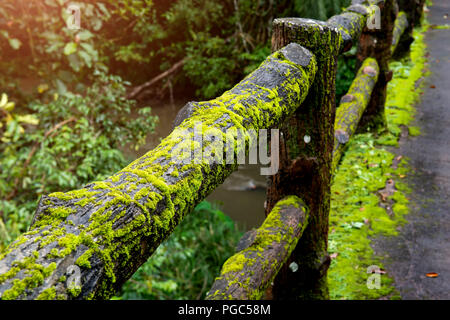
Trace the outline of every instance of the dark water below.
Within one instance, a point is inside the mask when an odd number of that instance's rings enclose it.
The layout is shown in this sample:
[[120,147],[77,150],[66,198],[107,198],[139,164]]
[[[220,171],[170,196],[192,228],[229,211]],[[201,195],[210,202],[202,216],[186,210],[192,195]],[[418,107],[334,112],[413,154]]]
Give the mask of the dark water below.
[[[264,219],[264,204],[266,197],[265,182],[266,184],[266,177],[260,175],[260,165],[243,165],[227,179],[224,184],[220,186],[207,197],[207,200],[218,205],[220,209],[228,215],[242,227],[247,229],[260,226]],[[159,121],[154,134],[148,136],[146,145],[136,152],[130,149],[123,150],[128,158],[134,159],[143,155],[157,146],[161,140],[171,133],[173,120],[178,112],[185,104],[186,100],[181,100],[172,105],[170,103],[157,101],[147,103],[152,109],[152,114],[159,116]]]

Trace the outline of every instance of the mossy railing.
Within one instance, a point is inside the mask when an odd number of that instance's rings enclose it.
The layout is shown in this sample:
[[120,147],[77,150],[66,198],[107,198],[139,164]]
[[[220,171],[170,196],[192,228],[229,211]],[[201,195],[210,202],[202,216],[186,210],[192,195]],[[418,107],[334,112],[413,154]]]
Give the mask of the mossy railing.
[[[267,217],[261,228],[246,234],[238,247],[238,253],[227,261],[208,295],[208,299],[263,299],[268,288],[275,299],[323,299],[328,297],[326,274],[330,259],[327,253],[328,220],[331,177],[345,143],[355,131],[361,119],[382,118],[384,100],[379,98],[388,80],[387,60],[391,54],[394,8],[394,0],[378,2],[382,15],[382,31],[367,30],[366,22],[370,11],[368,2],[357,1],[342,14],[323,22],[307,19],[287,18],[274,20],[273,53],[252,73],[233,88],[214,100],[187,104],[177,116],[175,129],[156,148],[104,181],[90,183],[80,190],[54,193],[41,198],[30,229],[10,245],[0,256],[0,299],[106,299],[112,296],[151,255],[188,213],[238,168],[239,154],[247,153],[255,141],[248,135],[238,143],[228,144],[230,132],[262,129],[281,128],[280,147],[280,170],[270,178],[267,199]],[[362,59],[359,72],[349,92],[335,113],[335,87],[337,56],[359,42],[358,59]],[[214,145],[222,140],[227,161],[217,156]],[[362,41],[364,35],[384,40],[381,52],[379,42]]]
[[[255,234],[267,232],[268,225],[264,223],[261,228],[245,233],[243,241],[251,243],[251,252],[276,252],[281,257],[276,264],[267,263],[262,266],[254,261],[252,256],[247,257],[247,247],[239,248],[237,254],[226,261],[220,275],[209,292],[207,299],[256,299],[260,298],[283,299],[328,299],[326,272],[330,260],[326,252],[328,228],[329,196],[330,179],[339,162],[346,144],[355,132],[371,126],[381,128],[386,124],[384,120],[384,106],[387,83],[390,79],[388,63],[408,24],[403,12],[397,13],[396,1],[355,1],[341,14],[330,18],[326,23],[309,19],[287,18],[274,20],[273,50],[291,42],[299,43],[317,56],[319,70],[305,103],[288,122],[282,131],[284,144],[281,148],[279,173],[270,177],[266,212],[271,220],[273,211],[278,212],[280,203],[293,194],[304,200],[303,205],[308,211],[308,219],[301,223],[303,230],[301,238],[290,243],[297,243],[296,247],[279,245],[275,240],[269,246],[252,240]],[[359,70],[348,92],[342,99],[336,112],[331,102],[334,97],[334,81],[337,55],[349,50],[354,44],[358,45]],[[375,3],[379,9],[380,29],[369,29],[368,19],[377,18],[370,14]],[[311,141],[318,141],[317,145],[311,147]],[[334,135],[330,140],[330,127]],[[360,122],[364,114],[366,120]],[[334,127],[326,124],[334,122]],[[424,6],[415,2],[406,5],[414,4]],[[287,260],[283,257],[291,255]],[[327,122],[331,117],[334,121]],[[370,105],[372,110],[366,110]],[[261,278],[261,272],[266,276]]]

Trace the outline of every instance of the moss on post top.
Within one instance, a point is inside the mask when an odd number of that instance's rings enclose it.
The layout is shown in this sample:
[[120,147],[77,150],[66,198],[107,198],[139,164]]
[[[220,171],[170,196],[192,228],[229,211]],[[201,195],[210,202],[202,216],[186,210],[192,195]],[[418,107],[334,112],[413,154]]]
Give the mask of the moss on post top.
[[341,33],[336,26],[320,20],[300,18],[279,18],[274,20],[273,25],[274,34],[272,40],[272,46],[273,50],[277,50],[285,45],[285,41],[291,42],[295,42],[309,49],[316,57],[319,62],[322,62],[329,59],[330,56],[337,56],[340,52],[344,41]]
[[[34,223],[30,230],[21,236],[0,255],[0,299],[29,299],[58,297],[64,299],[109,298],[139,267],[170,234],[182,219],[187,214],[238,167],[237,163],[228,164],[225,159],[215,162],[208,158],[212,153],[210,148],[214,140],[203,137],[203,144],[198,147],[194,138],[195,125],[199,124],[225,139],[229,128],[246,129],[266,129],[279,124],[302,104],[313,82],[317,68],[316,59],[309,51],[296,44],[290,44],[265,60],[261,66],[231,90],[214,100],[192,104],[190,116],[182,120],[181,124],[153,150],[105,180],[91,183],[81,189],[68,192],[58,192],[42,197],[35,215]],[[184,153],[178,148],[188,146],[191,153],[199,152],[204,161],[184,163]],[[69,270],[79,270],[79,286],[71,287],[60,279],[72,278]],[[249,141],[231,147],[236,159],[239,151],[248,147]]]

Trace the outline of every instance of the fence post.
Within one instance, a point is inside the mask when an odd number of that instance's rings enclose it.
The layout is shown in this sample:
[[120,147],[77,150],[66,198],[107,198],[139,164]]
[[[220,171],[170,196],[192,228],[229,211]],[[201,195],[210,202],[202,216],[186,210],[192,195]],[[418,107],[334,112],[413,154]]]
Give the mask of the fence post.
[[409,48],[411,44],[414,40],[413,35],[413,31],[416,26],[420,26],[422,13],[425,0],[397,0],[399,6],[399,10],[405,12],[408,21],[408,25],[405,31],[401,37],[399,43],[396,56],[400,57],[409,53]]
[[329,299],[326,275],[330,260],[327,252],[328,230],[328,218],[330,206],[330,186],[335,114],[335,84],[338,54],[343,42],[338,30],[324,22],[309,19],[291,18],[275,19],[273,27],[272,49],[276,50],[293,41],[309,49],[317,58],[318,68],[314,82],[305,101],[292,117],[281,127],[280,168],[277,174],[270,177],[267,194],[266,214],[270,212],[276,203],[285,196],[296,195],[305,200],[310,210],[310,221],[290,258],[277,275],[272,288],[272,299]]
[[357,55],[357,69],[359,69],[365,59],[371,57],[376,59],[380,68],[380,72],[377,83],[374,89],[368,106],[359,124],[359,131],[370,129],[386,128],[385,106],[387,90],[387,85],[393,76],[389,69],[389,62],[391,58],[391,46],[393,38],[393,29],[398,9],[395,0],[377,0],[373,1],[361,0],[353,0],[353,4],[364,4],[378,7],[377,12],[381,15],[379,27],[368,24],[364,29],[361,35]]

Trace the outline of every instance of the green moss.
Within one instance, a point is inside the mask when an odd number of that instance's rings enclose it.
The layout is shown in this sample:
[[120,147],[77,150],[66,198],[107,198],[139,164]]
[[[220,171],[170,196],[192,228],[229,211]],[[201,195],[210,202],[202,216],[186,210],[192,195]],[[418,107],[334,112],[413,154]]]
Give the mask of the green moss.
[[67,289],[67,290],[70,294],[71,296],[75,298],[79,296],[81,292],[81,287],[77,286],[74,286]]
[[[328,275],[331,299],[378,299],[386,296],[397,300],[399,296],[392,284],[393,280],[386,274],[381,275],[381,288],[372,290],[367,288],[367,279],[372,274],[367,273],[367,267],[374,265],[383,268],[381,257],[375,256],[371,244],[371,239],[380,235],[393,236],[398,235],[398,227],[406,223],[405,216],[408,212],[408,202],[407,193],[411,190],[401,179],[410,170],[405,159],[401,160],[396,170],[392,166],[394,154],[376,145],[379,144],[397,146],[401,125],[408,126],[413,119],[415,103],[419,97],[420,92],[416,88],[417,81],[422,77],[425,66],[425,46],[423,42],[423,30],[416,30],[414,36],[416,40],[412,45],[411,62],[408,66],[409,73],[395,72],[393,80],[389,83],[386,109],[389,132],[377,137],[369,133],[356,135],[347,145],[347,150],[335,175],[332,190],[329,239],[329,252],[336,255],[331,264]],[[396,191],[389,199],[394,201],[392,217],[386,210],[379,206],[380,198],[377,191],[385,188],[387,179],[394,179]],[[409,129],[414,133],[415,129]]]
[[50,288],[45,290],[35,299],[38,300],[55,300],[56,298],[56,289],[54,288]]
[[386,210],[379,206],[378,190],[384,189],[388,179],[393,179],[400,185],[400,171],[391,167],[394,155],[386,150],[376,147],[374,138],[372,134],[358,134],[351,140],[339,169],[336,173],[332,187],[332,197],[330,219],[329,250],[331,254],[337,254],[336,258],[332,260],[328,277],[330,289],[330,295],[332,299],[375,299],[395,292],[389,284],[393,281],[385,275],[381,275],[381,290],[369,290],[366,285],[369,275],[366,269],[372,265],[377,265],[382,269],[382,263],[374,254],[370,244],[370,238],[382,234],[386,236],[393,236],[397,234],[397,227],[404,222],[401,216],[407,212],[400,212],[395,217],[390,217]]
[[411,126],[408,128],[409,134],[409,135],[414,137],[420,135],[421,133],[421,131],[419,127]]
[[13,267],[8,271],[0,275],[0,284],[9,279],[15,276],[20,270],[20,268],[18,267]]
[[22,279],[14,279],[12,283],[12,287],[4,291],[3,295],[0,297],[4,300],[10,300],[18,298],[26,289],[31,289],[36,287],[42,284],[45,278],[49,276],[56,268],[56,264],[52,263],[46,267],[43,267],[42,265],[35,263],[36,257],[27,257],[22,261],[18,261],[13,263],[13,265],[17,265],[18,268],[22,269],[26,269],[26,276]]
[[[416,112],[414,106],[419,99],[423,90],[423,81],[419,81],[430,74],[426,67],[426,47],[424,41],[424,32],[429,26],[425,24],[422,30],[415,30],[414,35],[415,40],[411,47],[411,61],[404,61],[400,64],[397,62],[392,62],[390,68],[394,70],[394,76],[392,80],[388,85],[388,92],[386,104],[386,113],[389,131],[395,136],[399,136],[401,132],[401,126],[409,126],[413,120]],[[421,133],[416,128],[412,127],[409,134],[414,135]]]
[[81,266],[79,267],[91,268],[91,265],[89,261],[93,253],[93,251],[94,250],[90,249],[88,250],[76,260],[76,265]]

